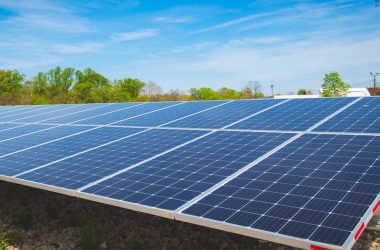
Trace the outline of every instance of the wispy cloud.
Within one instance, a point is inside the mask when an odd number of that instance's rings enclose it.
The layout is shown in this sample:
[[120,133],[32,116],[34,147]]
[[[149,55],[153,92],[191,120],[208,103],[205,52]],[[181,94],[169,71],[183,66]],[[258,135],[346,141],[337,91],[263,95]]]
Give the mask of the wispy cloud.
[[21,28],[29,27],[35,29],[43,29],[52,30],[60,32],[73,33],[86,32],[90,31],[90,30],[85,19],[69,15],[64,15],[59,16],[51,14],[40,15],[34,14],[24,14],[26,15],[17,16],[9,18],[3,21],[3,24],[14,27]]
[[143,29],[141,30],[140,30],[129,32],[115,34],[111,39],[112,42],[121,42],[128,41],[137,40],[150,37],[154,37],[154,36],[158,35],[158,31],[155,29]]
[[53,1],[39,0],[28,1],[18,0],[13,1],[6,0],[0,0],[0,7],[13,10],[16,14],[9,17],[0,22],[0,25],[3,24],[5,28],[16,28],[20,30],[24,30],[27,34],[29,28],[38,29],[43,29],[61,32],[70,33],[86,32],[90,30],[86,18],[77,16],[71,12],[69,7],[64,7]]
[[[244,30],[253,29],[258,27],[262,27],[276,23],[280,25],[283,21],[288,22],[302,19],[303,18],[310,19],[318,17],[323,17],[335,10],[353,7],[356,4],[349,3],[347,4],[342,4],[338,6],[323,4],[299,4],[291,7],[273,11],[253,14],[242,17],[237,18],[208,27],[190,32],[190,34],[195,34],[218,30],[223,29],[241,24],[250,23],[253,21],[257,20],[260,22],[251,24],[239,29]],[[335,2],[334,0],[331,4]]]
[[194,20],[194,18],[189,16],[176,17],[158,16],[153,19],[153,21],[160,23],[186,23],[193,22]]
[[206,28],[201,29],[191,32],[193,34],[202,33],[221,29],[240,24],[246,22],[256,19],[267,17],[279,14],[283,11],[274,11],[272,12],[262,13],[258,14],[254,14],[239,18],[234,19],[229,21],[220,23]]
[[31,1],[19,0],[0,0],[0,7],[12,9],[20,11],[35,10],[47,10],[54,11],[65,12],[68,10],[67,9],[54,3],[50,1],[51,2],[44,0],[35,0]]
[[92,53],[97,52],[98,50],[104,46],[104,44],[100,43],[86,42],[88,43],[76,44],[78,45],[70,44],[59,44],[55,46],[54,47],[56,52],[62,54],[73,54]]

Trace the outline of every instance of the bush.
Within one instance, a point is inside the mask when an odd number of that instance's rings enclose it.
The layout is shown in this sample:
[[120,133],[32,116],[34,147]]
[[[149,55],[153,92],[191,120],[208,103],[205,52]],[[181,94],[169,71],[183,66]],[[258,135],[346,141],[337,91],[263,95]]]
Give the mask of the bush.
[[99,235],[92,226],[88,226],[87,224],[82,230],[79,241],[77,243],[78,248],[82,250],[93,250],[100,249],[100,245],[102,241],[101,242],[101,237],[99,237]]
[[2,235],[4,236],[0,236],[0,250],[8,250],[9,248],[8,239],[6,235]]
[[14,222],[15,226],[18,228],[26,230],[30,228],[32,224],[33,219],[32,215],[29,211],[25,211],[21,213],[16,217],[16,218]]
[[7,233],[6,232],[6,236],[9,241],[12,245],[21,246],[24,244],[25,240],[25,236],[22,232],[18,231],[12,231]]

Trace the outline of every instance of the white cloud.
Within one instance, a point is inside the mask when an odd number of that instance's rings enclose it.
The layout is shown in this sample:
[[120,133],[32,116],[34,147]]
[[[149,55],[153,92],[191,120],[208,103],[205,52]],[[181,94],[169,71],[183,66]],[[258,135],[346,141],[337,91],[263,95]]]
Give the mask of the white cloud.
[[194,21],[194,19],[193,18],[189,16],[177,17],[172,17],[158,16],[153,19],[153,21],[160,23],[186,23]]
[[27,14],[23,15],[9,18],[2,22],[4,24],[20,28],[30,27],[36,29],[43,29],[69,33],[75,33],[88,32],[89,28],[87,27],[87,23],[85,19],[69,15],[59,15],[47,14],[43,15],[31,14]]
[[87,42],[88,43],[77,44],[79,45],[67,44],[59,44],[55,46],[55,51],[61,54],[73,54],[92,53],[97,52],[99,49],[103,47],[103,44],[99,43]]
[[40,0],[26,1],[28,0],[0,0],[0,7],[8,8],[13,9],[20,11],[41,10],[46,10],[64,12],[67,10],[64,7],[54,4],[50,1]]
[[139,30],[131,32],[121,33],[119,33],[113,36],[111,40],[113,42],[120,42],[136,40],[145,38],[152,37],[156,36],[158,33],[158,31],[154,29],[142,29],[144,30]]

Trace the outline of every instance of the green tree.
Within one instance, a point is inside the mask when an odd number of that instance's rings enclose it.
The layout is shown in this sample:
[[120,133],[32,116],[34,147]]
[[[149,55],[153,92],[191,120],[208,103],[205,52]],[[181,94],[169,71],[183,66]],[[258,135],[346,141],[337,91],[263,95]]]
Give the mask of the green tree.
[[66,68],[62,70],[61,67],[57,66],[56,68],[50,70],[46,73],[46,77],[50,98],[57,100],[55,101],[59,103],[60,103],[64,102],[65,96],[72,86],[75,80],[75,69],[73,68]]
[[236,90],[225,87],[222,87],[218,92],[219,97],[218,99],[226,100],[231,99],[237,99],[239,98],[239,94]]
[[100,74],[89,68],[86,68],[83,72],[78,69],[75,74],[77,80],[74,85],[72,93],[74,97],[75,102],[82,102],[86,103],[99,102],[108,102],[111,98],[111,86],[108,79]]
[[23,92],[24,75],[21,74],[17,71],[4,70],[0,70],[0,96],[1,104],[17,104],[21,103],[21,100]]
[[348,92],[348,90],[351,86],[348,84],[342,81],[338,72],[330,72],[332,73],[325,74],[324,81],[322,85],[323,93],[322,91],[322,96],[327,97],[337,97],[346,96]]
[[212,89],[207,87],[203,87],[198,89],[196,88],[191,88],[189,91],[189,92],[194,99],[199,100],[213,100],[218,99],[217,97],[217,93]]
[[297,95],[306,95],[307,93],[308,92],[304,89],[302,88],[297,91]]
[[130,96],[130,97],[134,98],[138,97],[145,85],[145,83],[137,79],[129,78],[124,78],[126,79],[118,80],[117,80],[115,85],[120,87],[119,90],[125,93],[122,95],[129,94]]

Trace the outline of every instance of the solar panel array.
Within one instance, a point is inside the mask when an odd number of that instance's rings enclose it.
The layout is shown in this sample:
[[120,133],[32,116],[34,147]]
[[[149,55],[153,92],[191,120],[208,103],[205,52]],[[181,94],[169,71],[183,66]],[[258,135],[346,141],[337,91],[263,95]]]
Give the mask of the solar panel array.
[[322,247],[337,249],[350,249],[380,203],[380,98],[369,97],[365,98],[327,98],[282,100],[274,99],[226,101],[101,104],[29,106],[0,106],[0,179],[7,181],[175,219],[303,248]]

